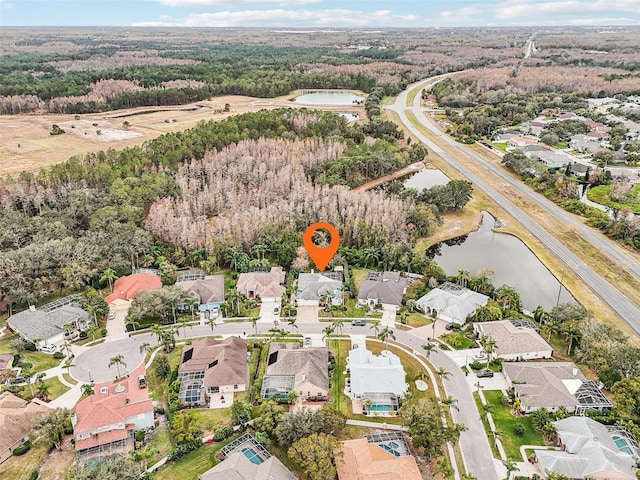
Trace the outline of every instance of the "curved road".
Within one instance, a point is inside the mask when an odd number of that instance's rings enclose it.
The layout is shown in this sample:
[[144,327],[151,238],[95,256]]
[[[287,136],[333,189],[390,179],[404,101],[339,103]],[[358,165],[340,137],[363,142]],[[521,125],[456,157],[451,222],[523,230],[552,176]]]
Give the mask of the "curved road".
[[[540,195],[530,190],[522,183],[514,180],[502,170],[466,148],[444,134],[426,118],[420,104],[420,95],[415,95],[413,107],[405,107],[409,92],[416,88],[427,87],[447,76],[443,75],[418,82],[410,86],[398,96],[394,104],[386,107],[397,114],[406,128],[430,148],[504,209],[526,228],[571,269],[588,287],[608,304],[634,331],[640,334],[640,308],[594,271],[546,230],[490,185],[472,172],[428,138],[411,123],[407,116],[407,111],[411,112],[420,123],[463,154],[468,156],[532,201],[540,208],[548,212],[565,224],[573,224],[573,218],[562,209]],[[582,227],[581,232],[586,240],[603,253],[621,262],[628,271],[637,278],[640,278],[640,265],[613,242],[596,234],[586,227]]]
[[[453,420],[466,426],[468,430],[461,434],[459,444],[465,461],[466,469],[478,478],[485,480],[498,480],[491,449],[476,405],[464,375],[459,367],[442,351],[437,350],[430,355],[429,360],[437,370],[440,366],[452,374],[444,381],[445,393],[457,399],[457,409],[451,409]],[[71,368],[71,376],[82,382],[102,382],[112,380],[116,377],[116,367],[107,367],[111,357],[121,353],[127,366],[120,366],[120,373],[124,375],[134,370],[144,360],[144,354],[140,353],[140,346],[144,341],[156,346],[157,340],[153,334],[146,333],[120,340],[99,344],[80,354],[74,360],[75,366]],[[232,323],[219,324],[212,333],[210,326],[195,326],[186,330],[187,338],[215,335],[239,335],[243,333],[255,333],[251,323]],[[397,343],[418,352],[422,352],[423,339],[406,331],[396,330]],[[296,332],[304,335],[311,334],[322,335],[322,331],[326,324],[318,323],[300,323]],[[343,334],[372,335],[372,330],[367,327],[344,325]],[[271,325],[258,323],[258,333],[266,334]],[[181,328],[178,341],[184,340],[183,332]]]

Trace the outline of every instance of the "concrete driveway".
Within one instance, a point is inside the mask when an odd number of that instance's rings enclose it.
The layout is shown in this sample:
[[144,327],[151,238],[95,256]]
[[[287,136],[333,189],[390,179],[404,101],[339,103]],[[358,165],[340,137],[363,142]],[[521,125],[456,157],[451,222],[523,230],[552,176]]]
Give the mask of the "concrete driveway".
[[115,318],[111,320],[107,320],[107,335],[105,338],[105,343],[120,340],[127,338],[129,335],[126,331],[126,318],[128,314],[128,308],[121,310],[115,310]]
[[303,323],[318,322],[319,316],[318,318],[319,307],[315,306],[297,306],[297,324]]
[[396,310],[394,309],[384,309],[382,313],[381,325],[384,327],[387,326],[390,328],[395,328],[396,314]]
[[279,311],[281,303],[282,302],[271,299],[263,299],[261,306],[259,323],[269,323],[273,324],[274,320],[280,321],[279,312],[278,314],[274,313],[274,310],[277,306]]

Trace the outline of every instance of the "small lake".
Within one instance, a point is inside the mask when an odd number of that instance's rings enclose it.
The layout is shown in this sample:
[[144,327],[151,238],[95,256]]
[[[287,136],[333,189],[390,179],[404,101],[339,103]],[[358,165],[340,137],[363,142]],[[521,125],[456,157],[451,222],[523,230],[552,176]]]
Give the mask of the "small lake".
[[560,292],[559,303],[576,302],[574,298],[546,268],[521,240],[511,235],[493,232],[494,217],[483,211],[482,223],[478,231],[462,237],[435,245],[430,251],[434,259],[445,271],[448,275],[454,275],[460,270],[465,270],[474,275],[482,269],[489,269],[494,272],[491,278],[493,285],[497,288],[505,284],[515,288],[520,295],[525,309],[532,311],[539,305],[548,310],[555,306]]
[[303,93],[293,99],[294,102],[302,104],[319,105],[354,105],[364,101],[364,97],[347,91],[335,90],[337,91],[303,91]]
[[410,188],[419,191],[431,188],[437,185],[446,185],[450,180],[440,169],[424,169],[408,176],[404,181],[402,185],[406,188]]

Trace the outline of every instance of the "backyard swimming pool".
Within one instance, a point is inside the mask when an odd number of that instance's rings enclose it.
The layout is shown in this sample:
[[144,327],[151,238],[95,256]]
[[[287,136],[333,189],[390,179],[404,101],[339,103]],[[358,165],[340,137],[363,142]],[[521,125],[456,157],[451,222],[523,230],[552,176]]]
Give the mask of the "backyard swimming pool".
[[373,404],[369,407],[369,411],[389,411],[391,410],[391,406],[387,404]]
[[264,462],[264,459],[252,448],[245,448],[241,451],[249,461],[257,465],[258,465]]

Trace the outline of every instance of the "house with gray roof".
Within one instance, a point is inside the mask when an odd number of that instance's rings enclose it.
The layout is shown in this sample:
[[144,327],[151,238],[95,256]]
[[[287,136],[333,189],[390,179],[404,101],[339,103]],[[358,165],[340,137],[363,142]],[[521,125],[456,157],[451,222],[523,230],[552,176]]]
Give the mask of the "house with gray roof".
[[510,387],[520,402],[522,411],[528,414],[543,407],[552,412],[557,411],[560,407],[564,407],[569,411],[581,415],[589,411],[596,411],[605,412],[612,408],[612,404],[593,381],[586,378],[573,362],[507,362],[503,365],[503,373]]
[[321,301],[329,305],[343,305],[344,301],[344,295],[342,289],[342,281],[321,273],[300,273],[297,286],[296,300],[299,306],[320,306]]
[[322,347],[300,348],[298,343],[285,342],[281,343],[271,343],[267,363],[266,371],[263,379],[261,391],[261,398],[266,399],[276,396],[285,399],[291,390],[297,392],[298,398],[304,400],[326,400],[329,389],[329,380],[328,365],[329,361],[328,348]]
[[404,295],[410,282],[408,278],[400,275],[400,272],[384,271],[386,272],[370,272],[362,283],[359,290],[357,300],[358,305],[363,306],[367,306],[372,309],[379,305],[385,310],[397,310],[401,304]]
[[[72,336],[79,330],[86,329],[90,315],[74,303],[76,297],[72,295],[40,307],[31,306],[26,310],[12,315],[7,321],[7,325],[12,331],[17,332],[24,340],[34,343],[35,339],[40,339],[38,347],[48,344],[55,344],[64,340],[65,335]],[[65,325],[71,325],[70,331],[65,331]]]
[[614,429],[611,433],[606,426],[586,417],[577,417],[573,416],[553,422],[562,446],[562,451],[550,450],[535,450],[536,456],[542,469],[559,473],[571,479],[633,480],[637,478],[632,468],[638,461],[626,448],[626,444],[618,441]]
[[224,275],[206,275],[200,271],[192,271],[179,275],[176,281],[175,286],[188,293],[199,301],[200,305],[204,305],[214,303],[221,303],[225,301],[224,290]]
[[460,325],[464,325],[468,317],[474,313],[478,308],[487,304],[489,297],[485,295],[475,292],[465,287],[449,282],[445,282],[438,287],[433,289],[425,295],[416,301],[416,305],[425,313],[430,315],[436,318],[440,318],[450,323],[456,323]]
[[[536,327],[530,322],[525,322],[506,320],[501,321],[483,322],[473,324],[474,331],[481,337],[485,336],[493,339],[496,343],[496,350],[493,354],[495,358],[501,358],[507,361],[515,361],[545,358],[551,358],[554,349],[530,326]],[[518,322],[517,327],[514,323]]]
[[375,411],[380,414],[397,410],[399,404],[398,400],[405,395],[408,387],[405,378],[405,372],[399,357],[388,350],[383,351],[381,355],[375,355],[370,351],[363,348],[356,348],[349,351],[347,364],[350,374],[350,395],[354,401],[354,413],[359,413]]
[[272,455],[250,434],[245,434],[222,449],[223,461],[197,477],[201,480],[297,480],[296,476],[283,465],[276,457]]

